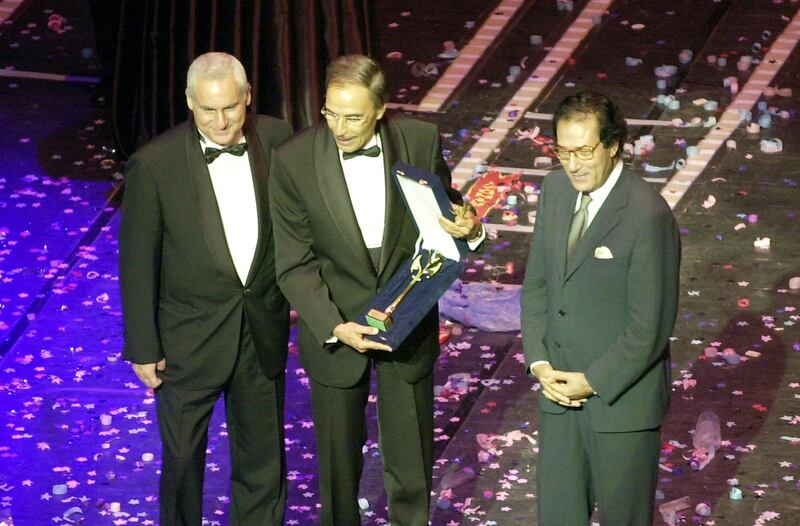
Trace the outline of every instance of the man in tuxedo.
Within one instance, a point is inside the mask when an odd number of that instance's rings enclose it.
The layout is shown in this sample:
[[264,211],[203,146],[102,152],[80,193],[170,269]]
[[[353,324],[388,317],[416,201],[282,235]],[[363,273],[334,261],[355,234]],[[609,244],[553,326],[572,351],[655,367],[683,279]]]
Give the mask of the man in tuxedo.
[[365,338],[378,330],[353,322],[377,292],[413,253],[418,231],[390,171],[398,159],[438,175],[459,213],[455,222],[440,218],[442,228],[455,237],[480,242],[483,230],[478,218],[463,209],[461,195],[452,189],[449,170],[442,156],[438,129],[430,123],[385,114],[388,95],[384,74],[375,62],[362,55],[347,55],[334,60],[328,67],[325,105],[322,110],[324,121],[294,137],[275,151],[271,172],[270,193],[275,233],[278,283],[299,315],[300,358],[311,379],[312,408],[316,431],[322,525],[351,526],[360,523],[357,500],[366,436],[365,410],[370,384],[370,369],[376,369],[381,454],[391,523],[399,526],[427,525],[432,473],[433,427],[433,395],[432,368],[438,354],[438,310],[432,309],[400,347],[393,349]]
[[197,58],[188,70],[186,99],[194,120],[177,126],[151,141],[132,156],[127,166],[122,220],[120,230],[120,276],[125,327],[125,358],[131,361],[138,378],[156,393],[158,421],[163,449],[159,500],[162,525],[200,525],[202,521],[202,494],[209,418],[220,394],[224,395],[232,466],[231,525],[282,525],[286,494],[283,422],[284,378],[289,326],[288,305],[276,283],[273,238],[268,205],[268,170],[272,149],[291,135],[290,125],[273,118],[246,114],[251,92],[244,69],[235,57],[222,53],[207,53]]
[[620,109],[604,95],[580,92],[563,100],[554,114],[555,150],[564,170],[549,174],[543,183],[522,296],[522,325],[526,362],[541,384],[539,433],[540,449],[537,470],[539,524],[546,526],[587,526],[596,502],[602,526],[651,525],[660,443],[660,426],[669,402],[670,386],[669,340],[675,323],[678,295],[680,248],[679,234],[672,211],[654,188],[623,166],[621,152],[628,131]]

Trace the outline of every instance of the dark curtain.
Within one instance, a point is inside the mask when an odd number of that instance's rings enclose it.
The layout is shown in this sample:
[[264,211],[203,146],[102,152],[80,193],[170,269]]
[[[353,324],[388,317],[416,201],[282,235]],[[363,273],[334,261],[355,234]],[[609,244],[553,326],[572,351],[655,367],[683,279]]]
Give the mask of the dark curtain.
[[119,26],[111,103],[112,118],[118,145],[126,157],[149,138],[187,119],[189,114],[184,95],[186,71],[193,58],[207,51],[223,51],[235,55],[243,63],[252,87],[251,111],[284,118],[298,130],[316,122],[324,88],[325,67],[332,58],[347,53],[371,54],[367,0],[123,0],[117,3]]

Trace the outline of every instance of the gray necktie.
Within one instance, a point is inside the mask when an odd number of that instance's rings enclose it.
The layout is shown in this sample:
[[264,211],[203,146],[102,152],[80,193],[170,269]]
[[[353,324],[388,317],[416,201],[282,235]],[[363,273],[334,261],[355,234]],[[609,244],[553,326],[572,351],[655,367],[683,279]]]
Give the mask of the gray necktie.
[[582,193],[580,207],[573,215],[568,237],[567,246],[567,254],[566,263],[568,267],[570,260],[579,241],[586,229],[587,225],[588,212],[587,208],[592,199],[588,193]]

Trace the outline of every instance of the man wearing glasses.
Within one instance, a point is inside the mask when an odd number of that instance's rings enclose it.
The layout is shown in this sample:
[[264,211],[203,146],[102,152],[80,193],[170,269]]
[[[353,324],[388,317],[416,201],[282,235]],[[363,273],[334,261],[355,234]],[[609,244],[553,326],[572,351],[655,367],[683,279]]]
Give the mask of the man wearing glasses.
[[660,443],[660,426],[669,402],[670,373],[669,340],[676,318],[679,276],[680,240],[674,215],[656,190],[622,165],[621,152],[628,131],[620,109],[604,95],[582,92],[564,99],[554,114],[555,152],[564,170],[549,174],[543,183],[522,296],[522,327],[527,368],[541,383],[539,423],[540,451],[537,468],[539,525],[586,526],[596,503],[601,525],[651,525]]
[[317,445],[322,525],[347,526],[361,524],[357,502],[366,434],[365,412],[372,368],[376,370],[381,455],[391,524],[427,526],[432,473],[433,427],[433,389],[432,368],[438,354],[438,311],[433,308],[402,345],[394,349],[364,338],[379,331],[353,322],[380,288],[413,253],[418,231],[389,170],[398,159],[438,175],[457,211],[455,222],[440,218],[442,228],[455,237],[480,242],[483,230],[477,217],[463,209],[461,195],[451,188],[450,172],[442,156],[438,131],[433,124],[385,113],[388,96],[384,74],[375,62],[362,55],[347,55],[334,60],[328,67],[323,121],[277,148],[271,168],[270,195],[275,232],[278,283],[299,315],[300,358],[311,378],[311,395]]

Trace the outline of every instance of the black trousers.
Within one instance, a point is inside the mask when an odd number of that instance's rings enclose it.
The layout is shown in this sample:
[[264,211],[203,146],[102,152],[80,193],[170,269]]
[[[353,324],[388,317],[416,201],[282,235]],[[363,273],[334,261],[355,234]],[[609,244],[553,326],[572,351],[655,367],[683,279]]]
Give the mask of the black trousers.
[[200,526],[202,522],[202,498],[209,423],[214,406],[220,395],[224,395],[231,461],[231,491],[230,526],[255,526],[282,525],[286,498],[286,465],[284,447],[284,403],[285,375],[270,379],[262,373],[249,332],[243,320],[242,338],[236,363],[227,381],[217,388],[204,390],[177,389],[165,381],[156,391],[158,420],[162,443],[162,471],[160,483],[160,525],[165,526]]
[[[384,473],[383,478],[388,498],[389,520],[392,526],[427,526],[429,515],[429,498],[431,489],[433,452],[433,385],[432,372],[415,384],[409,384],[398,375],[396,367],[390,361],[376,360],[379,435],[379,442]],[[362,448],[367,438],[365,411],[370,385],[370,368],[354,387],[344,389],[311,382],[312,406],[317,444],[321,506],[320,522],[321,526],[353,526],[361,524],[357,501],[359,485],[363,464]]]

